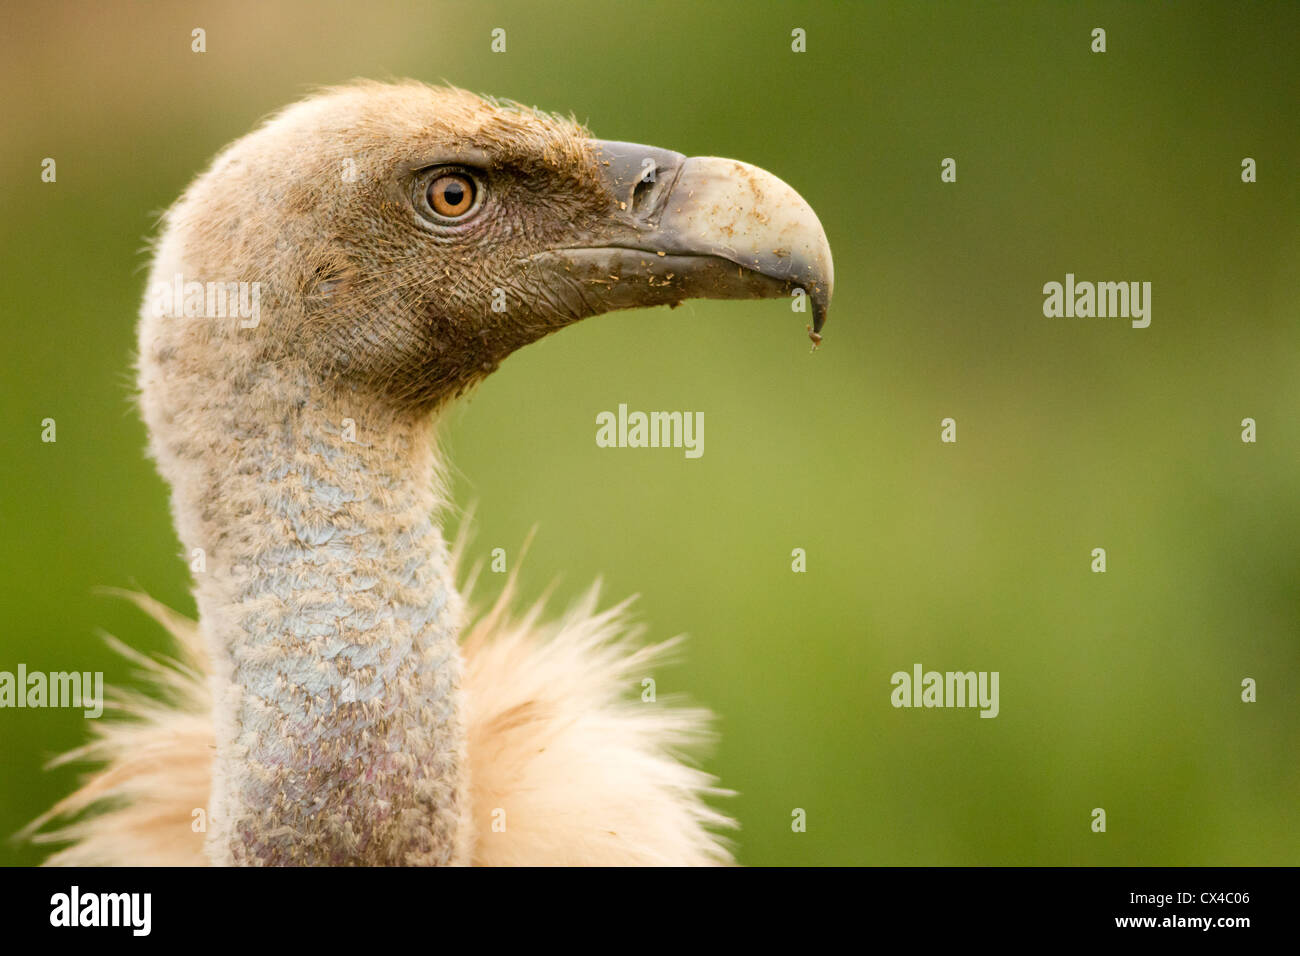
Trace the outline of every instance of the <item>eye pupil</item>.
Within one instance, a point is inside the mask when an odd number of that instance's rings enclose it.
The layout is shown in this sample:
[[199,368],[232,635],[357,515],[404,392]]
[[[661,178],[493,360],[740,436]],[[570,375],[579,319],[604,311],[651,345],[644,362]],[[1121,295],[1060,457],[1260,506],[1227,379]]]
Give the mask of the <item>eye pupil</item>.
[[466,215],[474,205],[475,193],[474,182],[465,175],[456,173],[449,173],[439,176],[433,180],[428,189],[429,204],[438,215],[447,218],[460,218]]

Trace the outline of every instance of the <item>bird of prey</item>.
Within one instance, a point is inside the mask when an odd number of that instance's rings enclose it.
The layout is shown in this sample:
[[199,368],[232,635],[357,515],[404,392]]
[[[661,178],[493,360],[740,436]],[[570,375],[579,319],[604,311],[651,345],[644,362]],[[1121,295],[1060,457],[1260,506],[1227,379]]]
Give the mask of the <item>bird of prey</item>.
[[178,639],[178,660],[161,663],[134,653],[169,693],[123,700],[131,720],[103,722],[90,744],[72,754],[103,766],[36,824],[41,839],[65,842],[51,862],[81,864],[337,865],[699,864],[732,862],[713,779],[680,758],[702,733],[707,713],[626,699],[665,646],[640,647],[621,606],[599,612],[594,592],[559,620],[510,611],[511,590],[472,625],[455,584],[455,554],[440,529],[446,497],[434,431],[443,411],[518,348],[585,318],[611,311],[707,298],[805,297],[816,343],[832,296],[832,258],[822,226],[804,199],[774,175],[744,163],[595,138],[572,120],[451,88],[364,82],[323,91],[282,111],[224,150],[164,215],[138,329],[138,387],[152,455],[170,487],[173,518],[194,572],[197,623],[138,596]]

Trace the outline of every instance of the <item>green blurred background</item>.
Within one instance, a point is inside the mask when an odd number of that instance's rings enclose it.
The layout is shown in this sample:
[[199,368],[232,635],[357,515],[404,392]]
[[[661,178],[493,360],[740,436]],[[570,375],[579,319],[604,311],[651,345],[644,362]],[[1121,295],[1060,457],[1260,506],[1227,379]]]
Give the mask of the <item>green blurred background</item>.
[[[458,504],[477,502],[475,556],[537,536],[523,569],[527,597],[558,577],[560,604],[603,575],[611,599],[636,591],[652,635],[691,634],[683,663],[657,675],[660,695],[682,693],[717,710],[721,737],[705,765],[733,789],[740,861],[753,864],[1299,864],[1300,618],[1300,234],[1297,195],[1300,6],[1293,4],[978,4],[528,3],[5,3],[0,41],[3,88],[3,323],[0,670],[103,670],[110,685],[131,685],[131,668],[98,640],[102,628],[147,651],[165,651],[166,637],[122,602],[94,595],[97,585],[135,586],[192,613],[163,485],[142,452],[146,436],[129,399],[133,328],[154,219],[219,148],[312,87],[359,77],[440,80],[576,115],[601,136],[753,161],[796,186],[820,214],[835,253],[838,285],[822,351],[810,356],[801,319],[780,302],[702,303],[593,319],[515,355],[447,424]],[[0,710],[0,832],[11,833],[71,788],[76,770],[42,771],[44,760],[86,739],[79,711]],[[889,675],[917,663],[939,670],[1000,670],[1002,714],[891,708]],[[705,455],[596,448],[594,416],[616,406],[704,411]],[[1069,272],[1082,279],[1152,281],[1153,322],[1142,331],[1121,320],[1043,318],[1041,286]],[[36,863],[44,851],[4,842],[0,863]],[[939,421],[957,419],[959,443],[940,444]],[[1090,573],[1091,548],[1107,548],[1109,572]],[[58,444],[40,443],[42,418],[58,420]],[[1107,29],[1108,53],[1090,53],[1090,30]],[[957,159],[958,182],[940,183],[941,158]],[[1091,833],[1091,808],[1107,809],[1108,833]],[[1258,420],[1258,444],[1239,441],[1245,416]],[[507,53],[489,52],[492,28],[507,29]],[[57,159],[58,183],[40,182],[42,158]],[[1259,702],[1239,701],[1245,676],[1258,680]],[[807,549],[808,573],[791,573],[792,548]],[[1240,182],[1244,156],[1258,161],[1258,183]],[[190,52],[192,28],[207,30],[207,53]],[[792,28],[807,30],[807,53],[790,52]],[[807,810],[807,833],[791,832],[793,808]]]

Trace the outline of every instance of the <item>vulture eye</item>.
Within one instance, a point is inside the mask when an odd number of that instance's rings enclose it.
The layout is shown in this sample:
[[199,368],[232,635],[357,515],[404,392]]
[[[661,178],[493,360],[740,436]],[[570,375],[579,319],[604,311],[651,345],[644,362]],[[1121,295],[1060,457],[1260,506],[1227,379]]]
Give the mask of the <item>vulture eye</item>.
[[480,191],[474,178],[462,171],[439,170],[435,172],[426,180],[428,184],[424,196],[426,206],[436,221],[445,222],[462,221],[479,207]]

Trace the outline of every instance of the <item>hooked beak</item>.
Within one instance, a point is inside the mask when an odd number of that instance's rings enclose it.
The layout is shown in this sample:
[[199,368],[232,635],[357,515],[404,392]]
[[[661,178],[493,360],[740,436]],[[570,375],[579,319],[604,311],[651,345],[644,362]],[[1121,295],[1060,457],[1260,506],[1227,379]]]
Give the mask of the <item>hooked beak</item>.
[[619,309],[678,303],[689,298],[745,299],[793,296],[801,290],[812,307],[811,339],[819,344],[833,289],[833,262],[825,232],[809,204],[787,184],[760,168],[734,160],[711,157],[687,157],[671,151],[629,143],[594,141],[597,162],[614,200],[598,235],[580,237],[574,247],[553,250],[534,257],[533,262],[583,284],[583,295],[591,314]]

